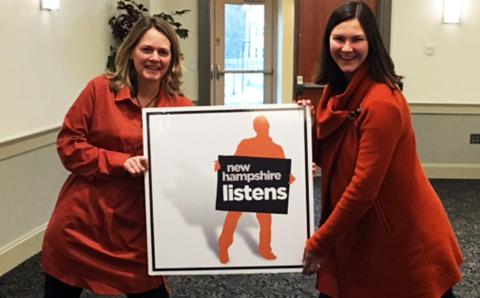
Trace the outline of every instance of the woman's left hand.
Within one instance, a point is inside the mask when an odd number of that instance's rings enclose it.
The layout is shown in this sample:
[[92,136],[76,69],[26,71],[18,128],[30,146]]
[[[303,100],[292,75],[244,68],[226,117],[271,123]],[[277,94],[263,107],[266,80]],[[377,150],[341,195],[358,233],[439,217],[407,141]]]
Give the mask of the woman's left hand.
[[125,162],[123,167],[132,177],[136,177],[142,174],[148,170],[148,161],[146,157],[144,156],[135,156],[128,158]]
[[315,107],[310,99],[300,99],[296,101],[296,104],[299,106],[306,107],[310,110],[310,114],[313,119],[315,115]]
[[298,99],[297,101],[296,99],[296,104],[300,106],[304,106],[309,108],[313,113],[314,111],[314,107],[310,99]]
[[315,273],[320,269],[320,257],[317,256],[312,252],[306,248],[304,252],[302,264],[303,264],[303,268],[302,273],[307,275]]

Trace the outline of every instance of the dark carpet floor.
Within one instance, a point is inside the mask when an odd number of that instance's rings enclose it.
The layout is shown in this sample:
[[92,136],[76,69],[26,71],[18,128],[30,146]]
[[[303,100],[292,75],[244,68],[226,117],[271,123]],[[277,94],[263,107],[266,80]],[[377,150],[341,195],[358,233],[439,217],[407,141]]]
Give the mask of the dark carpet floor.
[[[315,281],[313,277],[307,277],[300,274],[293,273],[289,274],[216,275],[188,276],[169,277],[173,298],[182,297],[243,297],[317,297],[314,287]],[[442,199],[459,239],[465,258],[465,262],[462,268],[463,280],[454,289],[456,296],[464,298],[480,298],[480,180],[442,180],[432,180],[432,184]],[[34,298],[43,296],[43,278],[39,264],[40,254],[37,254],[4,275],[0,277],[0,298]],[[89,292],[84,292],[81,297],[107,297],[94,295]],[[318,191],[319,183],[315,183]]]

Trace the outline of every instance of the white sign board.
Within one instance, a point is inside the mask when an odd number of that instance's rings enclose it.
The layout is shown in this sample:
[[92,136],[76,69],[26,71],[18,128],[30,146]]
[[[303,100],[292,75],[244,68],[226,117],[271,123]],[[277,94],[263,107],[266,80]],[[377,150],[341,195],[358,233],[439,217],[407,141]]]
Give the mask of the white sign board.
[[294,104],[283,105],[267,105],[251,107],[199,107],[151,108],[143,110],[144,142],[144,154],[149,158],[150,168],[145,177],[149,274],[154,275],[263,273],[268,272],[300,272],[302,267],[301,263],[305,242],[313,232],[313,194],[310,111]]

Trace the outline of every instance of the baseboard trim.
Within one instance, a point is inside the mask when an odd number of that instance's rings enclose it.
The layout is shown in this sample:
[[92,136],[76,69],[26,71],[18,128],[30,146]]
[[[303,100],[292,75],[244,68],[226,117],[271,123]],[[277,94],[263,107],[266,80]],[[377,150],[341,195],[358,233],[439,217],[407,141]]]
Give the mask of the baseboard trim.
[[424,167],[428,177],[436,179],[480,179],[480,163],[423,163],[423,167]]
[[0,249],[0,277],[23,262],[40,251],[42,245],[44,234],[47,224],[44,224],[36,229],[1,248]]

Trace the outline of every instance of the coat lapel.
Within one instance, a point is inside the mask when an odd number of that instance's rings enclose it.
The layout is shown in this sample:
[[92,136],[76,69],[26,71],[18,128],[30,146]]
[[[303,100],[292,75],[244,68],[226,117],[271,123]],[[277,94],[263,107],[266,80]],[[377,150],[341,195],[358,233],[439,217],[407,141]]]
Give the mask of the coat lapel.
[[331,86],[327,85],[319,104],[317,111],[317,126],[316,133],[321,145],[322,191],[322,198],[321,223],[325,222],[333,207],[331,203],[337,200],[332,200],[331,195],[331,182],[332,170],[334,169],[338,154],[349,127],[361,111],[359,108],[363,99],[371,86],[375,83],[368,74],[368,65],[363,65],[355,74],[345,90],[342,94],[332,95]]

